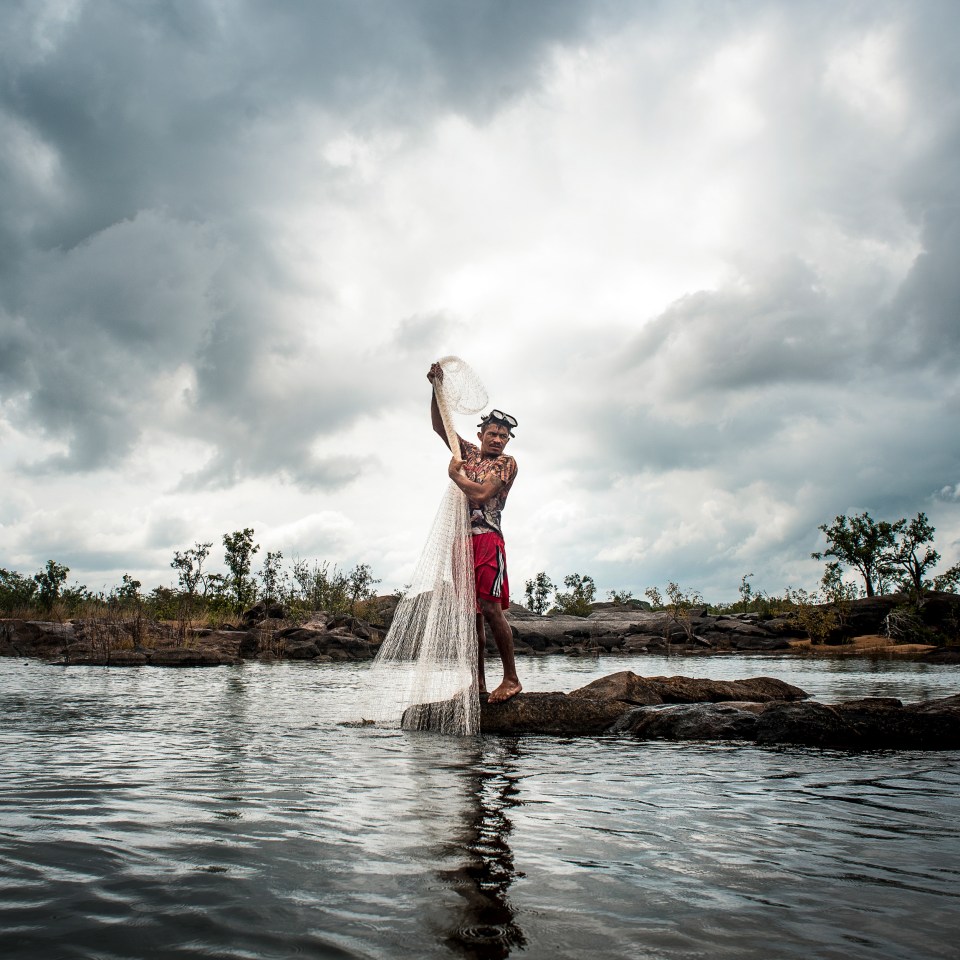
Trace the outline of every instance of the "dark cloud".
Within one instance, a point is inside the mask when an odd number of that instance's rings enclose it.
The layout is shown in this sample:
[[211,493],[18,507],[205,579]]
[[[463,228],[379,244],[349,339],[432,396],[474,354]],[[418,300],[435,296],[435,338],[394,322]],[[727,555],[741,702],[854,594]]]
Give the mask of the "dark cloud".
[[[0,228],[0,385],[6,398],[22,398],[13,415],[67,448],[30,466],[33,471],[86,471],[122,460],[175,397],[156,395],[178,379],[190,379],[187,415],[167,416],[166,428],[213,443],[216,455],[196,476],[219,484],[274,470],[308,486],[337,486],[361,469],[361,459],[340,456],[314,459],[311,444],[379,407],[386,390],[343,376],[344,358],[304,348],[297,321],[277,315],[278,301],[298,289],[257,211],[293,189],[274,160],[287,154],[295,163],[302,120],[327,117],[341,129],[409,128],[446,110],[482,116],[535,81],[545,50],[577,32],[590,10],[575,1],[546,4],[432,2],[382,3],[82,3],[71,7],[28,3],[5,6],[0,75],[0,189],[6,210]],[[315,174],[337,190],[339,172],[314,158]],[[332,305],[319,304],[318,326],[336,323]]]

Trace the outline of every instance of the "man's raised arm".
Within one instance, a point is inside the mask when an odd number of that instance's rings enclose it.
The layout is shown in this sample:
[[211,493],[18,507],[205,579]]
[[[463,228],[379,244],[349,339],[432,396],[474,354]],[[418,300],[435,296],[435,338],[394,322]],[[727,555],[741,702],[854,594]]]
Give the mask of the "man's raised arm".
[[434,430],[441,438],[449,449],[450,445],[448,440],[447,435],[439,409],[436,396],[436,382],[443,382],[443,370],[439,363],[433,363],[426,377],[434,387],[431,398],[431,416],[432,426]]

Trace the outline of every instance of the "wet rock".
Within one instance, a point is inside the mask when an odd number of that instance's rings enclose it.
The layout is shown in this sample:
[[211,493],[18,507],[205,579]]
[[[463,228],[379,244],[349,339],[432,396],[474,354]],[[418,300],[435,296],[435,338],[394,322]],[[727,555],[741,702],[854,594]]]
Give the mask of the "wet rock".
[[593,700],[557,692],[553,693],[522,693],[503,703],[491,704],[485,700],[481,700],[481,732],[493,734],[520,734],[579,735],[600,734],[607,731],[624,710],[625,704],[615,700]]
[[849,728],[836,708],[813,701],[802,703],[775,703],[764,711],[754,738],[759,744],[789,744],[824,747],[833,747],[847,744],[849,737]]
[[60,666],[96,666],[125,667],[152,666],[157,667],[202,667],[228,665],[241,662],[235,657],[217,650],[180,647],[169,648],[111,649],[104,650],[88,649],[56,662]]
[[141,650],[122,649],[103,653],[87,650],[71,654],[59,663],[66,666],[100,666],[123,667],[146,666],[149,662],[147,654]]
[[938,699],[930,701],[925,701],[910,705],[908,709],[917,713],[942,713],[956,710],[960,710],[960,694]]
[[617,719],[611,732],[617,733],[628,733],[642,739],[688,740],[743,739],[750,740],[755,739],[759,718],[756,710],[742,704],[726,703],[693,703],[633,708]]
[[175,648],[164,648],[146,651],[148,664],[152,666],[177,667],[201,667],[226,665],[240,662],[235,657],[211,650],[177,647]]
[[634,707],[614,722],[611,732],[628,734],[643,739],[690,740],[747,740],[763,745],[785,744],[844,750],[910,749],[923,750],[960,749],[960,696],[906,707],[894,698],[871,698],[829,705],[816,702],[737,703],[733,702]]

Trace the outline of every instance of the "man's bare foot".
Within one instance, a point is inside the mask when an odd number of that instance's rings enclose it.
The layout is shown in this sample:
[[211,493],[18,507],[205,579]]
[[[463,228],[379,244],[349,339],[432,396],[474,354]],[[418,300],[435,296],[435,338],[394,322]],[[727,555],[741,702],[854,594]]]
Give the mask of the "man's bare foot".
[[504,680],[496,689],[489,694],[488,703],[497,703],[504,702],[521,692],[522,688],[521,684],[517,681],[510,681]]

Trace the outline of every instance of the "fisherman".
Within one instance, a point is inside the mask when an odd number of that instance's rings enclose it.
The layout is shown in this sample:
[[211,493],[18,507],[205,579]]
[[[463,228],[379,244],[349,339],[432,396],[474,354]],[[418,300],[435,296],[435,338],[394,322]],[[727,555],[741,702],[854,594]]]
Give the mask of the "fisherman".
[[[459,449],[450,461],[447,473],[465,495],[469,503],[474,561],[477,606],[476,627],[478,647],[478,677],[480,694],[486,694],[484,663],[485,636],[484,621],[489,625],[503,665],[503,681],[489,694],[488,703],[504,702],[522,690],[516,669],[512,632],[502,612],[509,607],[509,591],[504,540],[500,526],[502,511],[517,473],[517,461],[503,453],[518,422],[511,416],[495,408],[478,423],[480,447],[458,436]],[[449,447],[447,436],[434,392],[431,403],[432,427]],[[426,375],[431,384],[443,381],[443,368],[435,362]]]

